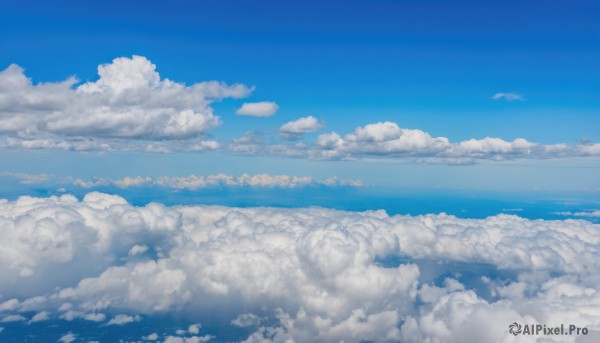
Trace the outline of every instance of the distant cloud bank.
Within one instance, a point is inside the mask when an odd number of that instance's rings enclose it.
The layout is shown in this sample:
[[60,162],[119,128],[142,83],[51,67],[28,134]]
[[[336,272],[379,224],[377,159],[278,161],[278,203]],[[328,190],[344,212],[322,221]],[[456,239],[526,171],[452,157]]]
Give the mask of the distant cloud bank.
[[256,187],[293,188],[308,186],[326,186],[331,187],[344,186],[359,187],[364,186],[363,181],[352,179],[340,179],[333,177],[321,180],[315,180],[311,177],[306,176],[301,177],[282,175],[257,174],[252,176],[244,173],[240,176],[234,176],[223,174],[214,174],[216,175],[202,176],[191,175],[184,177],[143,177],[139,176],[135,177],[126,177],[122,179],[101,178],[96,180],[86,181],[78,179],[72,183],[83,188],[90,188],[102,186],[116,186],[121,188],[151,186],[157,186],[175,189],[181,189],[194,190],[214,186],[237,187],[243,187],[247,186]]

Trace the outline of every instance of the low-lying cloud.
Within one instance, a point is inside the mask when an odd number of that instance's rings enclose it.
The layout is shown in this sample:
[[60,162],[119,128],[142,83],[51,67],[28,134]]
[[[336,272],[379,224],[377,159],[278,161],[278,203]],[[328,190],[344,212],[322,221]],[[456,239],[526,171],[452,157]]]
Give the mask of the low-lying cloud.
[[[348,212],[317,208],[237,208],[217,206],[184,206],[168,207],[155,203],[135,208],[118,196],[89,192],[81,201],[70,195],[46,198],[22,197],[15,201],[0,201],[0,277],[5,281],[2,286],[1,321],[65,318],[91,320],[101,323],[126,325],[155,314],[182,313],[201,322],[217,317],[234,327],[247,329],[247,342],[322,341],[361,341],[456,342],[511,341],[507,326],[514,321],[537,323],[576,323],[593,331],[600,329],[600,277],[600,226],[583,220],[530,220],[511,215],[498,215],[483,219],[461,219],[443,214],[419,216],[389,216],[383,211]],[[473,287],[472,282],[451,268],[462,263],[482,287]],[[514,277],[501,277],[495,269],[510,272]],[[420,261],[434,261],[427,269]]]

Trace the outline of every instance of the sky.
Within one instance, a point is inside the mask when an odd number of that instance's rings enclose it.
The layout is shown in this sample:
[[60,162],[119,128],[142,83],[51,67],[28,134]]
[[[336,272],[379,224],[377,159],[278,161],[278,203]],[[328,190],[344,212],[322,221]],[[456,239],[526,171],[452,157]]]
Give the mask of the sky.
[[[3,2],[0,14],[0,341],[201,343],[206,342],[532,342],[541,337],[550,342],[596,342],[600,340],[600,99],[600,3],[596,1],[479,0],[267,1],[22,1]],[[526,325],[571,326],[586,331],[556,336],[524,335]]]
[[[250,152],[224,146],[250,132],[265,145],[290,144],[282,138],[282,125],[311,115],[318,123],[286,137],[314,145],[319,135],[335,132],[342,136],[369,124],[393,122],[403,129],[420,130],[433,137],[445,137],[454,142],[491,137],[510,142],[521,137],[536,144],[591,144],[599,141],[600,77],[600,44],[597,1],[579,1],[576,5],[563,1],[461,1],[450,4],[442,1],[369,1],[285,2],[255,1],[247,3],[231,1],[207,2],[105,2],[92,4],[64,0],[54,3],[27,1],[5,4],[0,27],[0,69],[17,63],[33,84],[60,82],[74,75],[79,81],[71,87],[99,80],[97,66],[112,63],[113,59],[142,56],[154,65],[160,76],[188,86],[212,79],[251,88],[244,94],[212,101],[208,106],[220,122],[197,131],[204,139],[221,143],[217,158],[199,153],[166,158],[178,165],[164,174],[175,175],[180,165],[194,165],[194,173],[207,174],[215,163],[223,164],[219,171],[238,175],[260,166],[258,173],[291,173],[281,166],[290,164],[299,176],[317,176],[335,168],[325,162],[316,167],[312,160],[326,158],[313,156],[296,162],[283,157],[299,153],[276,153],[264,147],[256,147]],[[476,160],[473,167],[453,169],[445,166],[466,161],[437,161],[435,166],[422,166],[423,162],[394,156],[385,149],[365,156],[349,153],[332,157],[337,160],[360,159],[360,163],[345,163],[353,178],[368,179],[370,172],[381,167],[370,160],[391,162],[377,178],[385,185],[410,186],[416,178],[432,184],[437,173],[461,174],[444,179],[444,188],[486,188],[490,173]],[[500,178],[497,187],[516,190],[531,182],[534,188],[573,190],[600,186],[593,169],[598,167],[597,158],[581,160],[582,154],[565,154],[559,162],[533,161],[552,181],[540,182],[538,172],[516,167],[518,177]],[[119,158],[101,157],[89,173],[81,163],[61,163],[66,168],[51,173],[103,177],[118,169]],[[30,162],[40,153],[21,150],[16,155],[0,152],[14,167],[3,167],[9,172],[47,172]],[[278,108],[271,116],[239,115],[235,114],[244,103],[271,102]],[[274,157],[258,164],[245,159],[248,154]],[[161,156],[150,157],[138,154],[130,160],[165,159]],[[130,170],[128,176],[146,175],[149,169]],[[24,129],[4,129],[6,136],[22,134]],[[504,165],[497,163],[493,175],[504,175]],[[81,128],[67,133],[72,136],[92,133]],[[400,168],[405,182],[399,182],[395,176]],[[62,154],[54,149],[49,155],[60,159]],[[149,137],[160,141],[179,137]],[[472,185],[462,183],[464,177],[471,179]],[[73,160],[86,159],[71,153]],[[575,168],[565,173],[567,165]]]

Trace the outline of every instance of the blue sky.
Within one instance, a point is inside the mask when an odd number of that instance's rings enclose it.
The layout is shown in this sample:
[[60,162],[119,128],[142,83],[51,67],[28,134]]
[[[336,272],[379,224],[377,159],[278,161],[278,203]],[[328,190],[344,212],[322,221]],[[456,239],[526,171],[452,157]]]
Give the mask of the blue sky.
[[[5,4],[0,19],[0,69],[17,63],[35,83],[61,81],[74,74],[82,83],[98,79],[96,67],[119,57],[144,56],[154,64],[161,77],[191,85],[208,79],[257,87],[247,99],[226,99],[211,105],[223,124],[210,130],[205,137],[218,141],[241,137],[246,131],[262,131],[267,142],[277,141],[277,129],[287,122],[310,115],[320,119],[323,129],[304,135],[304,142],[314,142],[321,133],[336,132],[343,136],[366,124],[390,121],[402,128],[422,130],[433,137],[446,137],[452,142],[496,136],[508,142],[520,137],[534,143],[575,145],[581,140],[600,141],[600,43],[599,4],[594,1],[461,1],[449,3],[442,1],[266,1],[172,2],[148,1],[85,3],[77,1],[24,1]],[[327,163],[276,157],[254,160],[231,153],[219,153],[216,157],[208,154],[184,154],[166,158],[173,167],[162,173],[173,176],[193,168],[195,174],[256,172],[332,176],[342,173],[354,178],[383,180],[383,184],[415,185],[415,181],[398,182],[398,169],[404,180],[417,180],[416,184],[436,184],[436,174],[453,175],[442,182],[447,187],[485,188],[494,175],[518,174],[518,178],[500,178],[502,187],[518,189],[529,182],[540,183],[535,170],[498,164],[451,169],[443,164],[427,166],[393,158],[389,168],[368,162]],[[101,156],[87,167],[76,161],[94,159],[53,151],[57,159],[75,161],[65,168],[33,165],[37,153],[21,150],[16,158],[2,151],[3,159],[12,159],[12,166],[4,164],[4,172],[41,172],[89,177],[113,176],[121,157]],[[597,160],[562,159],[553,161],[527,161],[553,177],[533,188],[580,189],[587,186],[597,189],[600,182],[588,169],[598,167]],[[280,107],[275,116],[260,118],[234,115],[237,108],[244,102],[273,101]],[[117,176],[150,174],[149,168],[129,168]],[[159,161],[165,157],[140,155],[131,156],[130,161]],[[497,93],[518,94],[520,100],[490,99]],[[374,169],[384,169],[375,177],[369,176]],[[571,166],[578,169],[560,171]]]

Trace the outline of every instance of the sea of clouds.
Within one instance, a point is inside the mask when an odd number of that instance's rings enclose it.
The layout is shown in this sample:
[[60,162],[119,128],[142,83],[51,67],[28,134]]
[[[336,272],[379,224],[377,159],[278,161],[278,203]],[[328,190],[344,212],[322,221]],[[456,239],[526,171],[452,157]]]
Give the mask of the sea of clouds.
[[[24,196],[14,201],[0,200],[0,327],[7,326],[0,335],[8,335],[9,324],[36,325],[48,320],[70,321],[85,320],[104,325],[128,325],[156,315],[179,315],[201,324],[189,330],[186,337],[148,331],[139,341],[160,340],[175,342],[221,341],[218,334],[206,334],[200,326],[218,321],[224,326],[246,330],[246,342],[368,342],[506,342],[533,341],[535,337],[509,335],[507,326],[514,322],[555,325],[573,324],[590,329],[587,336],[547,336],[546,341],[578,342],[600,337],[600,225],[583,220],[531,220],[503,214],[482,219],[463,219],[443,214],[419,216],[389,216],[383,211],[349,212],[319,208],[237,208],[218,206],[165,206],[156,202],[137,208],[119,196],[92,192],[80,200],[70,195],[42,198]],[[65,333],[64,342],[76,338],[78,333]]]

